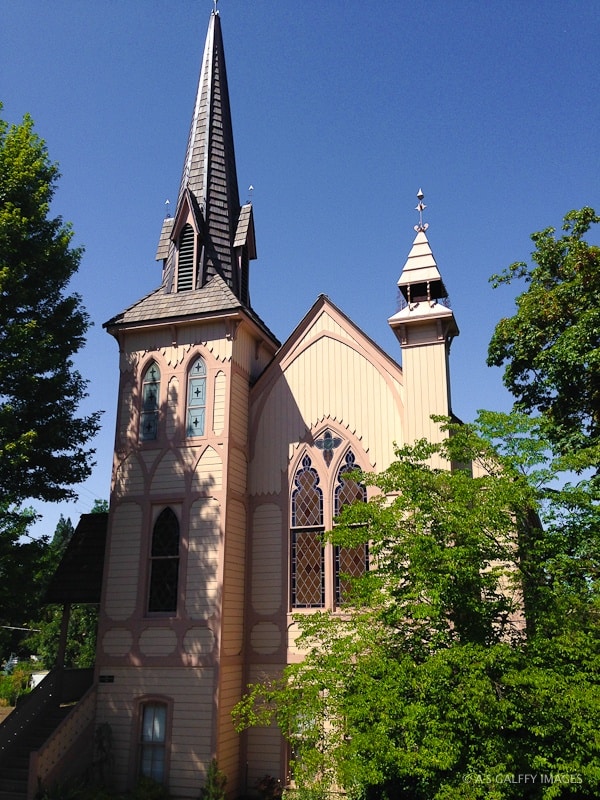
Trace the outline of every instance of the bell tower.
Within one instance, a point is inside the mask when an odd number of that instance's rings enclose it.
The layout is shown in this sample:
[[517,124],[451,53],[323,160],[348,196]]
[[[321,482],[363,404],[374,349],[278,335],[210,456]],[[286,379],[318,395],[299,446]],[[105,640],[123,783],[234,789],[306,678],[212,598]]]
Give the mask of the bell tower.
[[417,195],[418,201],[419,223],[415,226],[416,236],[398,281],[402,307],[388,321],[401,346],[405,389],[406,439],[408,443],[424,437],[432,441],[438,441],[440,436],[439,426],[431,420],[431,414],[449,416],[451,411],[449,364],[449,353],[453,338],[460,333],[449,303],[449,298],[426,235],[428,224],[423,222],[424,194],[420,189]]

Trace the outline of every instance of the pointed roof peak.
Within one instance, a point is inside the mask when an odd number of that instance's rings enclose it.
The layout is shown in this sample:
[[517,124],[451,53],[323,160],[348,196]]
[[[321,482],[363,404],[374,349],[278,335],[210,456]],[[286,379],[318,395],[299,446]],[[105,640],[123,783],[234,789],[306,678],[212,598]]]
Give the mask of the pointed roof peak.
[[220,17],[217,7],[218,0],[213,0],[213,9],[210,16],[176,206],[172,221],[164,223],[157,255],[164,263],[163,283],[167,292],[175,291],[177,286],[177,244],[183,230],[191,220],[195,238],[193,248],[197,262],[194,268],[194,285],[199,289],[215,275],[219,275],[243,304],[249,307],[249,261],[256,257],[252,216],[241,208],[238,186],[230,102]]

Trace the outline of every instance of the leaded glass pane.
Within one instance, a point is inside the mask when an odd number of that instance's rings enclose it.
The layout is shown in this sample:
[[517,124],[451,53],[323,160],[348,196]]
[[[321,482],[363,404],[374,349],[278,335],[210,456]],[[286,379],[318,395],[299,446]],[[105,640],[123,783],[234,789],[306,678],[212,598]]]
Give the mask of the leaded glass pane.
[[189,373],[188,386],[188,403],[186,432],[188,437],[200,436],[204,435],[205,429],[206,383],[206,366],[204,360],[200,357],[194,363]]
[[292,495],[292,527],[304,527],[323,524],[323,498],[321,489],[318,487],[319,479],[317,472],[311,468],[311,459],[307,456],[303,459],[302,466],[296,474],[295,482],[296,488]]
[[364,544],[353,547],[341,547],[339,546],[335,548],[335,585],[336,605],[339,606],[343,603],[350,587],[350,579],[362,577],[368,569],[368,545]]
[[153,528],[150,573],[149,603],[148,608],[150,612],[174,612],[177,608],[179,557],[179,525],[176,515],[169,507],[161,512]]
[[338,516],[344,506],[349,505],[355,502],[366,502],[366,488],[361,484],[343,475],[346,473],[351,472],[357,469],[353,453],[350,450],[346,455],[344,462],[340,468],[338,473],[337,482],[334,495],[334,515]]
[[154,361],[145,372],[142,383],[142,412],[140,416],[140,435],[143,440],[151,440],[157,438],[158,426],[158,418],[160,394],[160,371],[157,364]]
[[150,589],[149,612],[175,612],[177,607],[178,573],[179,559],[175,558],[160,558],[152,560],[151,573]]
[[157,519],[153,529],[152,546],[152,556],[179,556],[179,524],[176,515],[170,508],[166,508],[160,514]]
[[324,549],[321,539],[322,531],[293,531],[291,545],[291,572],[292,606],[298,608],[323,607],[325,603],[325,588]]

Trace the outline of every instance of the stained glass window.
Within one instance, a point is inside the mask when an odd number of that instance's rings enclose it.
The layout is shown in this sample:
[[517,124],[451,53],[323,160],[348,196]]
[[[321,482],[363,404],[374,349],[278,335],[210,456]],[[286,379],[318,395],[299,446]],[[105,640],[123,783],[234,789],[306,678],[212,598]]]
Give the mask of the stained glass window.
[[158,517],[153,529],[151,555],[149,602],[148,611],[153,612],[175,612],[177,608],[178,580],[179,566],[179,522],[171,508],[165,508]]
[[148,703],[143,706],[140,748],[140,774],[160,783],[164,782],[165,776],[166,732],[167,706],[159,703]]
[[140,438],[143,440],[153,440],[157,438],[160,395],[160,370],[156,362],[152,362],[144,374],[142,382],[142,408],[140,418]]
[[203,358],[199,356],[193,364],[190,370],[188,380],[187,430],[187,437],[203,436],[205,431],[206,399],[206,365]]
[[[334,553],[334,566],[335,600],[337,606],[341,605],[349,587],[349,579],[360,577],[368,568],[368,544],[363,544],[355,547],[346,547],[336,546]],[[349,450],[338,472],[336,486],[334,492],[334,515],[338,516],[344,506],[357,502],[367,502],[366,489],[363,485],[348,477],[347,474],[357,469],[354,454]]]
[[323,493],[319,486],[319,477],[309,457],[305,455],[295,477],[295,486],[291,500],[291,593],[292,607],[297,608],[323,607],[325,603],[325,573],[324,548],[322,543],[323,523]]

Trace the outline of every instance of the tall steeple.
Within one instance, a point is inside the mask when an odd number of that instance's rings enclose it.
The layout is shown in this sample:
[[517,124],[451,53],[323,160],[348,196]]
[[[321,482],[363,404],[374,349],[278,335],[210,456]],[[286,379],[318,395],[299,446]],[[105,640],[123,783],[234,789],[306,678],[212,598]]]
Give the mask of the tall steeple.
[[220,15],[216,9],[211,13],[175,213],[173,218],[165,219],[156,258],[164,263],[163,286],[168,293],[202,289],[216,276],[220,277],[243,305],[250,307],[248,279],[249,260],[256,258],[253,218],[251,204],[240,207],[230,105]]

